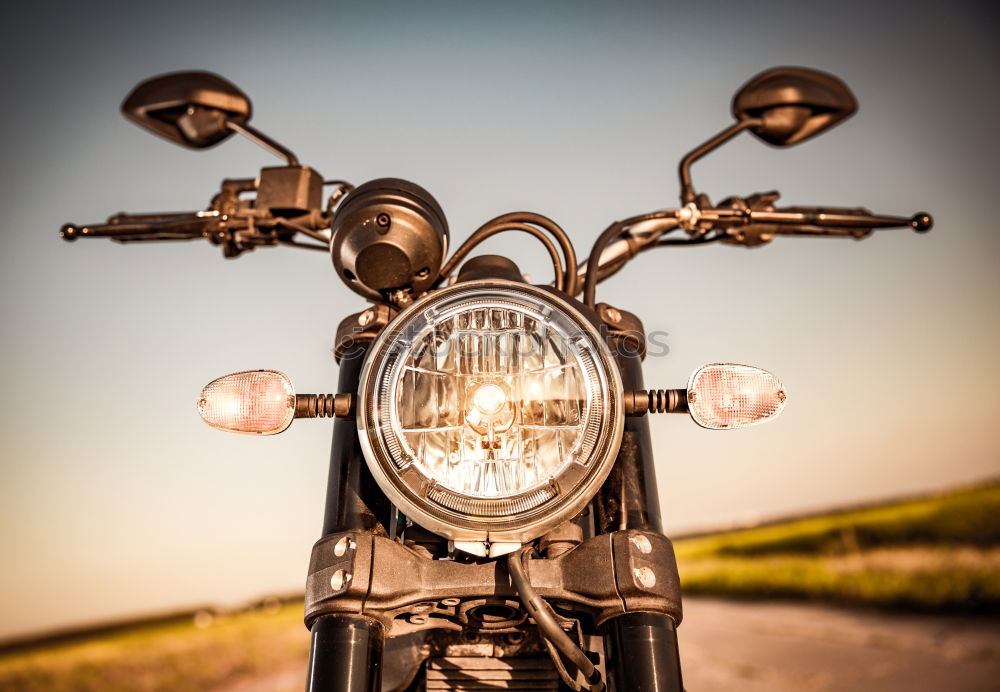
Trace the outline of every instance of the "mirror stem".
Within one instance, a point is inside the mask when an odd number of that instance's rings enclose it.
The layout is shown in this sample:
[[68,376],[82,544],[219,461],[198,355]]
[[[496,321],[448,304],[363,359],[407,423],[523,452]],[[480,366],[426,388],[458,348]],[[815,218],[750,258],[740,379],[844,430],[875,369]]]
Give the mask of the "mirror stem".
[[754,118],[748,118],[737,122],[700,145],[683,157],[679,166],[679,172],[681,184],[681,201],[685,205],[696,201],[697,197],[690,177],[690,168],[693,163],[746,129],[761,124],[761,120]]
[[289,166],[300,166],[301,164],[295,154],[285,147],[247,124],[241,124],[228,119],[225,124],[228,129],[241,135],[249,139],[261,147],[275,155],[286,160]]

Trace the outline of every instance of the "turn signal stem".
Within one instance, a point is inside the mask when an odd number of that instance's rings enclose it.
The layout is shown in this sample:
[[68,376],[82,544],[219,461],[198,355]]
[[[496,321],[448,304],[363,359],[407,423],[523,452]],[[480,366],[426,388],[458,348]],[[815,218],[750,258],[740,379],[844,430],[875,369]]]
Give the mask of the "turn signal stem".
[[668,389],[666,390],[632,390],[624,393],[624,402],[625,416],[643,416],[649,413],[688,413],[687,389]]
[[323,418],[336,417],[342,419],[353,419],[355,415],[355,396],[350,393],[341,393],[337,394],[295,394],[295,418]]

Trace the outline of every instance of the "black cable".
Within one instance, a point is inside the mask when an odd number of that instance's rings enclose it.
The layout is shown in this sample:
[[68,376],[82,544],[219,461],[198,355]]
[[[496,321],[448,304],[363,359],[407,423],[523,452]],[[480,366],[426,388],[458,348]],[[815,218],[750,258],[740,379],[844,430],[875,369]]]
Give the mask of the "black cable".
[[317,231],[311,229],[283,218],[274,218],[276,224],[282,227],[305,235],[326,244],[328,249],[330,239]]
[[291,240],[279,239],[278,242],[282,244],[297,247],[325,252],[329,252],[329,248],[326,246],[316,245],[308,243],[304,243]]
[[355,188],[355,186],[349,182],[342,180],[337,179],[335,180],[324,180],[323,185],[328,186],[336,185],[341,187],[347,192],[353,191]]
[[324,186],[336,185],[337,189],[327,198],[326,211],[329,216],[332,213],[337,204],[348,194],[355,189],[355,185],[343,180],[328,180],[323,183]]
[[567,294],[573,296],[578,292],[576,274],[577,261],[574,247],[566,231],[553,220],[543,215],[531,212],[514,212],[499,216],[489,222],[488,224],[510,222],[527,223],[542,227],[553,235],[560,246],[564,257],[566,277],[566,285],[563,289]]
[[644,221],[669,218],[675,218],[677,212],[669,211],[663,211],[632,217],[623,221],[618,221],[613,223],[605,229],[595,242],[590,253],[587,263],[587,269],[584,284],[584,303],[593,309],[596,302],[596,288],[599,270],[600,256],[608,244],[628,227]]
[[480,227],[459,247],[441,269],[439,273],[439,279],[446,277],[452,273],[460,262],[478,245],[496,234],[510,230],[516,230],[531,234],[544,244],[552,260],[555,277],[555,285],[565,291],[566,277],[557,248],[550,238],[541,230],[526,223],[510,221],[499,221],[495,219]]
[[543,637],[542,641],[546,648],[552,661],[557,673],[562,680],[569,688],[575,692],[581,692],[585,689],[576,681],[575,676],[568,671],[562,658],[561,655],[549,639]]
[[718,241],[725,237],[725,233],[715,233],[717,234],[703,236],[694,238],[682,239],[677,239],[659,240],[650,247],[671,246],[696,245],[706,244]]
[[584,651],[572,641],[559,625],[555,618],[555,614],[547,602],[539,596],[530,583],[523,562],[530,547],[508,554],[506,564],[521,603],[535,622],[543,636],[583,674],[592,692],[604,689],[600,672]]

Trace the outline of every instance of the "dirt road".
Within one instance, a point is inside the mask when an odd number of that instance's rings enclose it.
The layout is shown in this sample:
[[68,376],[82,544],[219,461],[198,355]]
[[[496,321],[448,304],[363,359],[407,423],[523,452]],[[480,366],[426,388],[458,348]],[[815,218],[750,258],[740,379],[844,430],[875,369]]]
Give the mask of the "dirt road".
[[684,600],[685,615],[679,633],[686,688],[692,692],[739,691],[758,692],[849,690],[853,692],[876,691],[1000,691],[1000,622],[996,619],[891,614],[802,604],[748,603],[689,598]]

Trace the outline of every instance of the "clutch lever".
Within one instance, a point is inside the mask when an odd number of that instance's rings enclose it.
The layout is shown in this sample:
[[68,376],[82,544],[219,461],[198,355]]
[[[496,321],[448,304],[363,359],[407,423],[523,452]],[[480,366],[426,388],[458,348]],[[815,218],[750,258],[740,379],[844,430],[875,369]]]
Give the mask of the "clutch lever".
[[780,226],[800,227],[807,232],[821,232],[833,229],[844,229],[850,231],[852,235],[858,230],[866,230],[865,235],[875,229],[886,228],[909,227],[918,232],[928,232],[933,226],[933,218],[927,212],[919,212],[911,217],[872,214],[869,210],[862,208],[853,209],[812,207],[788,207],[771,211],[765,210],[748,210],[749,223],[774,224]]
[[108,223],[82,225],[66,224],[60,230],[61,237],[67,241],[74,241],[79,238],[90,237],[104,237],[120,242],[148,240],[181,240],[201,238],[207,236],[218,212],[196,212],[179,214],[156,214],[132,215],[120,214],[111,218]]
[[928,213],[921,212],[909,217],[872,214],[869,210],[862,208],[790,207],[776,209],[767,205],[763,208],[751,208],[738,206],[703,210],[699,220],[707,226],[724,233],[723,242],[753,247],[768,243],[775,235],[818,235],[863,238],[880,229],[909,227],[918,232],[927,232],[933,225],[933,219]]

